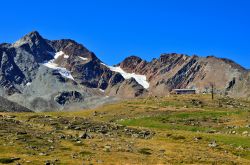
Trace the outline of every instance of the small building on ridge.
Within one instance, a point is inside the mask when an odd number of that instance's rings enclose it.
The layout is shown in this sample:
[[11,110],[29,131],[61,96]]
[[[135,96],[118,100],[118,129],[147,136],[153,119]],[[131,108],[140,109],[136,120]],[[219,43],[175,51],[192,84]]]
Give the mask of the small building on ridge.
[[196,94],[196,90],[194,89],[173,89],[171,93],[174,94]]

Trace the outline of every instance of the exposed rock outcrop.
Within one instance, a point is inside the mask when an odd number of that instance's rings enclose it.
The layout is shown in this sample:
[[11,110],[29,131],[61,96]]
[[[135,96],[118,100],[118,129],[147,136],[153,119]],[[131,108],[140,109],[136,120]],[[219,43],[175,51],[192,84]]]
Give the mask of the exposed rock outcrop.
[[[191,56],[180,54],[173,53],[171,54],[162,54],[159,59],[154,59],[149,62],[143,60],[138,57],[132,56],[127,58],[118,65],[124,70],[134,73],[141,74],[145,74],[150,84],[149,93],[153,95],[167,95],[172,89],[179,88],[192,88],[197,89],[197,92],[201,93],[208,92],[210,87],[211,82],[215,84],[216,92],[220,94],[225,94],[240,97],[238,96],[246,97],[249,85],[247,79],[247,75],[249,72],[244,68],[231,60],[223,58],[219,58],[212,56],[205,57]],[[243,94],[236,94],[238,93],[245,93]]]

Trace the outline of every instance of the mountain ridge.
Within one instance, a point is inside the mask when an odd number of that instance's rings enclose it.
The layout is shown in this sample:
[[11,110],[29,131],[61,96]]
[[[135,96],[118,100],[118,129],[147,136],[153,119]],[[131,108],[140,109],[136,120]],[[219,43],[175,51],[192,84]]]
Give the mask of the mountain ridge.
[[145,97],[150,95],[159,96],[167,96],[174,88],[196,88],[198,93],[209,93],[209,84],[214,82],[218,94],[228,95],[234,97],[249,97],[248,82],[249,71],[233,61],[229,59],[213,57],[215,56],[200,57],[196,55],[190,56],[184,54],[170,53],[161,54],[159,58],[155,58],[150,61],[147,61],[137,56],[129,56],[115,66],[108,66],[96,56],[94,52],[88,50],[85,46],[70,39],[52,40],[45,39],[36,31],[32,31],[12,44],[0,43],[0,95],[10,100],[26,106],[28,108],[36,111],[59,110],[64,110],[71,107],[84,108],[89,108],[98,104],[126,98]]
[[[203,79],[207,77],[206,74],[210,74],[211,79],[213,76],[215,79],[210,82],[203,82],[208,86],[211,82],[215,83],[216,82],[219,89],[226,91],[222,88],[226,86],[235,78],[239,78],[244,75],[248,74],[249,71],[243,67],[233,61],[229,59],[224,58],[220,58],[213,56],[201,57],[194,55],[190,56],[183,54],[172,53],[170,54],[162,54],[159,58],[155,58],[151,61],[146,61],[140,58],[141,57],[132,56],[125,58],[122,63],[117,64],[122,67],[125,71],[132,72],[140,74],[146,74],[149,80],[149,81],[157,79],[161,74],[165,74],[166,77],[168,77],[166,83],[170,86],[170,90],[177,88],[191,88],[190,81],[185,84],[179,84],[189,78],[183,75],[189,72],[189,76],[193,76],[192,79],[199,77],[201,78],[196,82],[202,82]],[[165,81],[163,77],[155,84],[154,91],[157,85],[163,81]],[[183,78],[179,81],[177,81],[181,76],[179,75],[184,76],[184,80]],[[197,72],[200,74],[196,76],[192,74]],[[227,79],[222,82],[222,78],[223,76]],[[220,74],[221,77],[216,77],[216,74]],[[199,88],[205,88],[205,84],[204,85]],[[232,72],[231,74],[227,71],[231,70]],[[199,84],[194,84],[195,87]],[[220,65],[224,66],[225,68],[221,67]]]
[[[101,60],[92,52],[90,51],[81,44],[69,39],[55,40],[48,40],[43,38],[39,33],[35,31],[26,35],[14,43],[1,46],[0,53],[1,57],[5,57],[0,59],[2,64],[0,70],[2,73],[0,79],[1,90],[0,94],[5,97],[11,100],[19,103],[37,111],[43,110],[54,109],[61,110],[66,107],[62,102],[66,102],[70,104],[78,106],[82,100],[83,104],[79,106],[83,108],[88,108],[90,104],[99,104],[96,102],[110,102],[110,100],[116,100],[111,96],[122,96],[126,88],[132,91],[121,98],[138,96],[145,91],[140,87],[134,79],[127,80],[117,77],[117,73],[110,70],[107,66],[103,65]],[[55,98],[63,98],[71,101],[59,101]],[[106,93],[102,90],[108,90],[109,98],[106,97]],[[80,95],[73,95],[70,93],[80,93]],[[89,98],[93,103],[86,102]],[[79,98],[75,98],[75,96],[79,96]],[[58,95],[63,94],[63,97]],[[92,100],[96,97],[95,101]]]

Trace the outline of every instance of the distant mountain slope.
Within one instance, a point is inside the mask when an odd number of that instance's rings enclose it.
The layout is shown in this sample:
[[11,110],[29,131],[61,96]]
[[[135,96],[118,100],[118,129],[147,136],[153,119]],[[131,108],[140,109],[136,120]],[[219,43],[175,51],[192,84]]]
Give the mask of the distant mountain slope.
[[33,112],[29,109],[19,105],[16,103],[10,101],[2,97],[0,97],[0,112]]
[[[118,65],[125,71],[140,74],[145,74],[150,84],[149,92],[155,95],[165,95],[173,89],[178,88],[192,88],[197,89],[198,93],[208,92],[210,88],[210,84],[213,83],[218,93],[223,94],[231,94],[232,96],[236,96],[236,93],[243,91],[249,88],[249,85],[245,82],[244,84],[241,80],[247,80],[247,75],[250,73],[247,70],[234,62],[230,60],[221,58],[217,58],[213,56],[203,57],[194,56],[190,56],[182,54],[164,54],[160,56],[160,58],[147,62],[136,56],[132,56],[127,58]],[[238,87],[237,92],[233,92],[231,92],[238,83],[242,83],[241,87]],[[246,96],[245,94],[242,96]]]
[[[60,110],[71,105],[82,105],[79,107],[86,108],[92,105],[87,101],[91,98],[95,98],[97,100],[102,100],[99,102],[108,102],[113,99],[112,97],[108,98],[106,96],[122,97],[123,98],[141,96],[147,93],[145,89],[133,79],[125,79],[118,73],[113,71],[99,60],[94,53],[90,51],[82,45],[70,39],[56,40],[48,40],[43,38],[38,32],[35,31],[28,34],[13,44],[0,44],[0,95],[37,111]],[[72,95],[71,93],[77,93],[77,95]],[[58,98],[62,98],[59,102]]]
[[230,83],[234,84],[230,89],[228,92],[228,94],[234,97],[241,97],[250,99],[250,72],[247,72],[249,73],[243,75],[236,80],[238,81],[233,81]]

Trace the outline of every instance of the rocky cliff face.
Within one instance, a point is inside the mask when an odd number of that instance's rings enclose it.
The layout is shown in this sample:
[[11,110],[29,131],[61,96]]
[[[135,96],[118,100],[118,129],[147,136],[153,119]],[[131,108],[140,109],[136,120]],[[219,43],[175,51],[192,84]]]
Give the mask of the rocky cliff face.
[[[138,57],[132,56],[127,58],[122,62],[118,65],[124,70],[129,72],[133,72],[139,74],[145,74],[150,84],[149,93],[156,95],[165,95],[173,89],[184,88],[192,88],[196,89],[200,93],[210,92],[210,85],[212,82],[215,86],[217,93],[224,94],[228,94],[232,96],[246,96],[246,90],[249,86],[247,79],[248,79],[249,72],[244,68],[230,60],[221,58],[217,58],[213,56],[203,57],[194,56],[190,56],[182,54],[164,54],[160,56],[160,58],[147,62]],[[244,95],[237,95],[237,93],[244,93]]]
[[195,88],[200,93],[209,91],[209,84],[214,83],[218,93],[227,94],[234,96],[249,96],[249,71],[234,62],[227,59],[222,59],[211,56],[207,57],[189,56],[182,54],[163,54],[158,58],[148,62],[136,56],[130,56],[116,66],[108,66],[101,61],[97,56],[82,45],[70,39],[54,40],[48,40],[43,38],[37,31],[28,34],[19,40],[12,44],[0,44],[0,95],[8,99],[18,103],[30,109],[37,111],[60,110],[74,108],[87,108],[115,100],[118,98],[126,98],[141,97],[149,95],[165,96],[174,88]]

